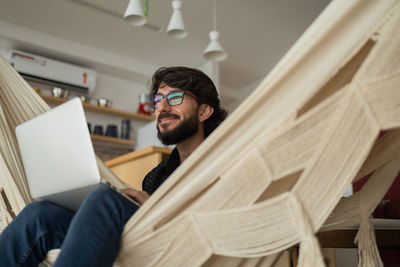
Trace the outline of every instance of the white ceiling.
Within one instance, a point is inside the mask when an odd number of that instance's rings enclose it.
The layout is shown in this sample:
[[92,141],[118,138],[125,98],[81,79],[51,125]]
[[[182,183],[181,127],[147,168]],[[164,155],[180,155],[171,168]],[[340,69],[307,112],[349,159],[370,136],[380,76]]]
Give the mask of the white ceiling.
[[[71,0],[0,0],[0,20],[43,32],[88,46],[93,47],[150,64],[155,67],[177,65],[198,66],[204,62],[202,53],[209,41],[208,34],[212,27],[212,0],[182,0],[183,6],[182,10],[186,27],[189,35],[186,39],[178,40],[168,37],[165,32],[172,10],[170,0],[149,0],[149,23],[163,28],[164,32],[156,32],[144,27],[132,27],[122,19],[128,0],[78,0],[87,3],[83,5]],[[221,43],[229,55],[227,60],[220,64],[220,82],[223,86],[238,89],[264,77],[330,1],[325,0],[217,0],[217,29],[219,30]],[[18,47],[33,52],[32,47]]]

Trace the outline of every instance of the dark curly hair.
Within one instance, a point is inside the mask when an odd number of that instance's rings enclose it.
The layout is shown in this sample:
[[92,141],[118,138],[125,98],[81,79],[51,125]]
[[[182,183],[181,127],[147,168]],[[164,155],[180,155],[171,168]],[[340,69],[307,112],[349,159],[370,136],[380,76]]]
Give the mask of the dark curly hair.
[[158,69],[154,74],[152,78],[152,85],[150,95],[151,97],[156,94],[160,85],[164,84],[171,87],[189,91],[198,97],[199,103],[203,103],[213,107],[214,110],[212,114],[204,123],[204,134],[206,138],[227,116],[227,111],[221,107],[219,98],[218,97],[218,93],[214,84],[210,78],[200,70],[186,67],[177,66],[175,67],[163,67]]

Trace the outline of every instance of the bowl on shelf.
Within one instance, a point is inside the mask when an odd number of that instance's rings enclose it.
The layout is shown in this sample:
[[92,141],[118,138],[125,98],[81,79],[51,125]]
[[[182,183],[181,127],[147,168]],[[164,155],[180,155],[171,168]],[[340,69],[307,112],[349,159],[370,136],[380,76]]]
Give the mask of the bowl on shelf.
[[52,92],[52,96],[56,97],[67,98],[68,98],[69,94],[69,91],[58,87],[54,87],[51,92]]
[[80,98],[83,103],[90,103],[90,99],[91,101],[90,97],[89,97],[85,95],[80,95]]
[[101,98],[97,99],[97,105],[103,107],[111,107],[112,104],[110,100],[106,98]]

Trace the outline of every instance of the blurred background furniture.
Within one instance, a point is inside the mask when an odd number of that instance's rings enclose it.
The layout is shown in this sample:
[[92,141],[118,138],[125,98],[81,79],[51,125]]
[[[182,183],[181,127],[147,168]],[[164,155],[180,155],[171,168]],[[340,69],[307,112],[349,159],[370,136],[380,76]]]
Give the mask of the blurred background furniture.
[[142,181],[145,175],[155,167],[162,161],[168,157],[172,150],[170,148],[151,146],[146,148],[128,153],[113,159],[105,162],[106,166],[110,168],[117,176],[125,182],[137,189],[142,189]]

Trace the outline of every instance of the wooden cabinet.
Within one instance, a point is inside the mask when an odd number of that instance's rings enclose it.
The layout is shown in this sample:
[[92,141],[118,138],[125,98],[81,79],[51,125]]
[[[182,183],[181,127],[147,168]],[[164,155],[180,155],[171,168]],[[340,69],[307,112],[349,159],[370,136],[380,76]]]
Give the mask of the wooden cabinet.
[[121,156],[105,162],[106,166],[107,166],[121,179],[125,182],[137,189],[142,189],[142,181],[145,175],[155,167],[162,161],[168,157],[172,150],[168,148],[151,146],[137,151],[131,152]]

